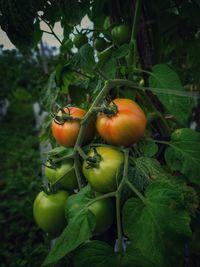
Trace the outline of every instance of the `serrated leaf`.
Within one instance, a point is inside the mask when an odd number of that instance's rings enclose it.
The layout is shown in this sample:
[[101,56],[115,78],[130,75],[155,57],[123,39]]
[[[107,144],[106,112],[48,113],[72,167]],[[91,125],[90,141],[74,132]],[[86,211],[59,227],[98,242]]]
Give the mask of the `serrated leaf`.
[[114,79],[115,77],[117,66],[117,62],[115,58],[113,57],[111,57],[111,58],[107,60],[105,64],[104,64],[102,68],[102,72],[105,73],[105,74],[108,80],[109,79]]
[[[183,125],[187,125],[188,124],[188,120],[191,114],[192,108],[194,107],[195,103],[193,99],[182,96],[166,94],[162,93],[155,92],[161,102],[170,113],[174,115],[177,120]],[[152,69],[152,76],[151,76],[149,81],[152,88],[158,88],[163,89],[164,93],[165,89],[170,89],[176,91],[184,91],[184,89],[177,74],[165,64],[157,64],[159,65],[155,65]]]
[[[147,188],[144,199],[130,198],[125,204],[123,210],[123,226],[125,234],[129,237],[134,247],[139,250],[143,257],[147,259],[151,262],[160,267],[167,266],[174,266],[175,262],[179,260],[179,256],[183,256],[184,250],[184,238],[188,238],[191,234],[190,225],[190,217],[184,207],[184,191],[181,186],[169,180],[161,180],[153,183]],[[172,243],[176,250],[171,249]]]
[[93,67],[95,66],[94,53],[93,49],[92,49],[91,45],[87,44],[85,44],[79,49],[78,53],[75,54],[72,60],[72,64],[73,64],[77,67],[82,69],[87,73],[93,73]]
[[104,267],[113,266],[117,267],[121,265],[119,265],[119,260],[118,255],[114,252],[113,248],[106,243],[105,242],[97,241],[96,240],[87,243],[80,247],[76,252],[74,258],[74,266],[77,267],[83,267],[87,266],[94,267]]
[[46,266],[57,261],[63,257],[67,254],[75,249],[81,244],[87,240],[92,236],[92,231],[94,230],[95,224],[95,217],[88,209],[84,209],[79,212],[71,219],[69,221],[68,225],[58,239],[45,260],[42,266]]
[[200,184],[200,180],[199,176],[200,172],[200,133],[188,128],[177,129],[171,136],[171,141],[169,142],[169,146],[166,150],[165,154],[165,158],[167,163],[173,170],[178,171],[179,171],[185,175],[190,181],[195,183]]
[[134,160],[134,167],[132,168],[130,168],[129,176],[129,180],[135,185],[137,189],[141,191],[149,185],[149,183],[158,179],[165,179],[169,176],[168,175],[161,166],[159,162],[155,159],[146,157],[139,157]]
[[158,151],[158,145],[154,142],[149,142],[144,139],[140,140],[137,144],[137,147],[142,154],[147,157],[151,157],[155,156]]
[[135,266],[140,267],[153,267],[153,264],[152,264],[143,258],[140,256],[142,256],[139,251],[130,246],[129,246],[124,254],[120,254],[113,251],[115,250],[108,244],[104,242],[95,240],[90,242],[86,243],[76,250],[74,257],[74,266],[77,267],[83,267],[87,266],[94,267],[131,267]]

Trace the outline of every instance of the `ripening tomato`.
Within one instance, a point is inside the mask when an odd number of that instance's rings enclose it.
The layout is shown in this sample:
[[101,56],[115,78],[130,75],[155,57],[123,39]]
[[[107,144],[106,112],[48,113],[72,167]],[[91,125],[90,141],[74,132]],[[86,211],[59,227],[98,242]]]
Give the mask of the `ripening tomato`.
[[47,178],[49,182],[53,183],[60,179],[59,184],[60,189],[62,189],[72,191],[78,187],[75,171],[73,167],[74,163],[72,159],[65,159],[60,162],[56,163],[55,167],[51,165],[50,161],[47,160],[46,162],[44,171]]
[[129,146],[137,142],[144,134],[146,126],[146,117],[142,109],[133,101],[129,99],[114,99],[110,106],[115,104],[117,109],[116,114],[112,115],[107,115],[101,112],[98,115],[96,123],[97,130],[99,134],[107,143],[120,146]]
[[65,207],[67,199],[69,196],[68,192],[60,190],[53,194],[49,195],[42,191],[36,196],[33,206],[33,215],[36,222],[39,227],[40,228],[44,231],[49,234],[50,238],[54,238],[58,236],[60,234],[67,224],[67,222],[65,216]]
[[[51,129],[52,127],[52,133],[57,142],[58,143],[66,147],[72,147],[75,145],[78,135],[80,128],[80,122],[76,120],[71,120],[65,121],[61,124],[54,119],[52,122]],[[69,115],[73,117],[83,118],[86,113],[87,112],[83,109],[75,107],[67,107],[69,108],[64,108],[64,111]],[[93,137],[94,133],[94,126],[92,121],[87,127],[85,136],[84,143],[86,143],[90,142]],[[57,115],[58,116],[62,116],[62,112],[60,110]]]
[[117,174],[120,168],[120,167],[124,161],[124,154],[116,149],[108,147],[102,147],[104,146],[100,147],[97,147],[95,152],[92,148],[88,154],[89,157],[95,157],[95,153],[97,152],[98,154],[97,162],[96,166],[88,165],[89,164],[86,159],[85,161],[84,159],[82,170],[85,177],[91,186],[94,190],[95,191],[103,193],[111,192],[116,190],[119,181],[117,181]]

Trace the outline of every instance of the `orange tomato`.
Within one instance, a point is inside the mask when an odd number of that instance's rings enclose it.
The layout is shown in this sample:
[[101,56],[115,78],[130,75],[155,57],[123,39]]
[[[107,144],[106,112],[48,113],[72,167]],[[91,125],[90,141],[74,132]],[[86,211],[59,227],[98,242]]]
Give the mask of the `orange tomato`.
[[[75,144],[79,133],[80,127],[80,121],[76,120],[68,120],[63,122],[65,123],[59,124],[55,119],[52,121],[51,130],[52,128],[52,133],[57,142],[58,143],[66,147],[73,147]],[[86,113],[85,109],[81,109],[76,107],[67,107],[69,108],[64,108],[64,111],[69,115],[73,117],[83,118]],[[94,127],[92,121],[88,126],[86,130],[85,138],[84,139],[84,143],[86,143],[90,142],[93,137],[94,133]],[[56,116],[61,116],[63,112],[59,111]]]
[[[144,134],[146,126],[146,117],[142,109],[138,105],[138,104],[133,101],[129,99],[116,99],[113,101],[117,108],[116,114],[112,115],[108,115],[102,112],[98,114],[96,125],[97,130],[99,134],[107,143],[120,146],[129,146],[137,142]],[[113,106],[113,103],[109,104]]]

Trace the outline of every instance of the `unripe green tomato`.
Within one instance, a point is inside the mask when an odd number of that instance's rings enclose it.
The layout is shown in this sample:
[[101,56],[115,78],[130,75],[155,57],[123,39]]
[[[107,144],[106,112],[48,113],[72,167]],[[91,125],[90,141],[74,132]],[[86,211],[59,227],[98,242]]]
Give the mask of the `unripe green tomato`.
[[[124,161],[124,157],[123,153],[116,149],[114,149],[109,147],[105,147],[101,146],[103,147],[97,147],[96,150],[99,155],[100,155],[101,159],[98,166],[94,167],[92,167],[88,166],[88,164],[86,160],[83,162],[83,166],[82,170],[85,177],[93,189],[93,190],[97,192],[104,193],[115,191],[117,189],[117,185],[119,181],[117,181],[116,176],[118,172],[120,167]],[[92,151],[92,148],[88,154],[89,157],[93,157],[95,155],[93,150]]]
[[99,52],[103,51],[107,46],[107,43],[104,38],[99,37],[95,39],[94,42],[94,48]]
[[80,47],[87,43],[88,43],[88,39],[87,36],[81,33],[77,34],[76,34],[73,40],[74,45],[79,49]]
[[127,43],[129,43],[130,42],[131,32],[130,28],[127,25],[123,24],[122,25],[116,26],[112,29],[111,34],[113,39],[116,44],[121,45]]
[[68,196],[69,198],[69,193],[65,191],[58,191],[54,194],[49,195],[42,191],[36,196],[33,206],[33,215],[36,222],[39,227],[40,228],[45,232],[49,234],[50,238],[54,238],[58,236],[60,234],[67,224],[67,222],[65,216],[65,207]]
[[96,225],[94,230],[94,234],[99,235],[97,234],[101,234],[110,228],[113,222],[114,216],[114,212],[115,208],[111,198],[106,198],[98,200],[89,206],[89,210],[95,215],[96,219]]
[[63,177],[59,182],[60,188],[66,190],[72,191],[78,187],[75,171],[73,167],[74,163],[72,159],[66,159],[57,164],[55,169],[53,167],[49,161],[46,161],[45,168],[45,175],[47,178],[49,182],[53,183],[60,179],[62,177]]

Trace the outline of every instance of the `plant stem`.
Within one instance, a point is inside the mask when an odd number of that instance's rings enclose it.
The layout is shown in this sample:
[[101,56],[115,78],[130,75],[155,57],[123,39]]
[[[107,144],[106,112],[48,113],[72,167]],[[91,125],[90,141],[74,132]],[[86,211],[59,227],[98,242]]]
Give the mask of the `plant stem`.
[[135,194],[141,199],[143,203],[146,203],[146,199],[145,198],[136,188],[129,180],[126,180],[126,183]]
[[128,56],[128,66],[131,66],[132,71],[130,71],[129,78],[131,78],[133,73],[133,70],[136,65],[136,42],[138,29],[140,13],[141,9],[142,1],[140,0],[136,0],[135,9],[134,17],[133,22],[132,30],[131,35],[130,46],[131,44],[130,51],[130,52]]
[[111,197],[115,197],[116,196],[116,192],[110,192],[105,194],[104,194],[97,197],[89,202],[87,205],[88,206],[92,205],[94,203],[99,200]]
[[128,169],[129,153],[129,149],[126,149],[124,152],[124,163],[123,176],[119,186],[116,192],[116,211],[117,223],[117,227],[118,245],[118,251],[120,251],[120,253],[123,249],[123,246],[122,241],[123,243],[122,234],[121,217],[120,210],[121,212],[121,194],[123,187],[126,182],[126,181],[128,178]]
[[61,161],[65,159],[72,158],[74,158],[74,153],[71,153],[73,154],[62,156],[64,157],[57,158],[52,160],[53,163],[56,163]]
[[81,157],[85,160],[89,157],[85,154],[85,152],[80,148],[82,147],[78,146],[77,149],[78,152]]
[[53,28],[49,22],[44,19],[39,15],[38,16],[40,19],[41,20],[46,23],[51,31],[51,34],[57,39],[60,44],[62,44],[62,42],[59,38],[55,33],[53,29]]

